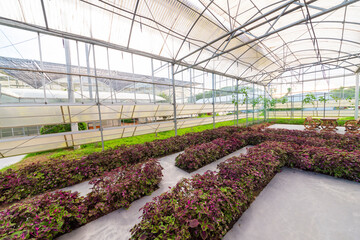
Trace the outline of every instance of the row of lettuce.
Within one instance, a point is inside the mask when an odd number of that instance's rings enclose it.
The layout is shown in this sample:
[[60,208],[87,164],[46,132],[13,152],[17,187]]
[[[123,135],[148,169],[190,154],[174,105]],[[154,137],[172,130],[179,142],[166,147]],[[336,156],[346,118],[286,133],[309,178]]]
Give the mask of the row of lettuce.
[[[318,146],[324,144],[330,144],[332,138],[325,140],[322,135],[317,138],[312,135],[310,140],[297,133],[293,132],[295,136],[280,134],[283,138],[283,142],[273,141],[266,141],[248,150],[248,154],[233,157],[218,165],[218,173],[209,171],[202,175],[198,174],[189,179],[183,179],[177,185],[167,192],[157,197],[142,208],[142,221],[131,229],[132,239],[174,239],[178,240],[189,239],[221,239],[246,210],[254,199],[257,193],[261,191],[281,168],[285,166],[322,173],[355,181],[360,183],[360,150],[351,151],[324,146]],[[249,133],[238,134],[238,137],[248,138]],[[358,146],[344,146],[344,148],[358,148]],[[301,142],[313,143],[313,145],[305,145]],[[262,138],[261,133],[256,141]],[[254,138],[250,140],[254,145]]]
[[97,152],[84,157],[79,160],[62,160],[60,159],[44,163],[34,163],[18,170],[8,170],[0,174],[0,205],[12,203],[22,199],[40,194],[50,190],[60,189],[66,187],[100,176],[105,172],[124,166],[130,166],[134,164],[146,161],[151,158],[155,158],[177,152],[182,151],[186,148],[194,145],[208,142],[221,137],[227,137],[236,132],[244,129],[230,126],[205,131],[197,133],[191,133],[162,140],[157,140],[143,144],[127,146],[123,146],[113,149],[109,149],[103,152]]
[[[60,161],[46,165],[53,167],[51,172],[35,164],[23,170],[5,172],[2,179],[13,193],[22,192],[27,186],[24,179],[33,180],[32,176],[37,176],[40,183],[33,182],[38,185],[47,180],[57,183],[49,186],[44,185],[45,190],[38,190],[30,195],[51,189],[68,186],[92,177],[93,191],[84,197],[74,193],[60,191],[49,193],[17,203],[0,212],[0,237],[6,239],[26,239],[30,238],[43,239],[50,239],[76,228],[116,209],[129,206],[131,202],[154,191],[161,180],[161,167],[157,161],[150,158],[169,154],[186,149],[182,156],[177,159],[177,165],[188,171],[192,171],[246,145],[257,145],[246,155],[231,159],[219,166],[219,173],[209,172],[203,175],[197,175],[193,178],[183,180],[174,188],[145,206],[142,221],[132,229],[133,239],[215,239],[224,235],[227,231],[254,199],[254,193],[262,189],[280,168],[285,165],[328,174],[353,180],[360,181],[359,156],[360,150],[359,136],[345,136],[334,134],[320,134],[308,132],[281,130],[254,130],[246,128],[226,127],[199,133],[186,135],[139,145],[108,150],[102,153],[95,153],[76,161]],[[82,176],[81,180],[70,176],[72,174]],[[33,171],[36,165],[41,169]],[[183,159],[180,166],[178,159]],[[20,184],[16,185],[18,176]],[[12,189],[11,182],[16,184]],[[270,140],[282,142],[266,142]],[[6,177],[10,182],[5,182]]]

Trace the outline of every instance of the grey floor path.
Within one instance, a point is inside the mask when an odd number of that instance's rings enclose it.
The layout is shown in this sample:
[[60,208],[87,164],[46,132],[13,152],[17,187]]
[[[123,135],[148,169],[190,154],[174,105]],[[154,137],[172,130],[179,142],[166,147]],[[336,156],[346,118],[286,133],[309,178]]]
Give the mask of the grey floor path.
[[[199,173],[201,174],[208,170],[216,170],[216,166],[220,163],[233,156],[236,156],[242,153],[246,153],[246,149],[252,146],[248,146],[237,151],[190,174],[178,168],[174,165],[176,156],[180,154],[180,153],[173,154],[159,159],[163,168],[163,178],[159,186],[159,189],[154,192],[151,196],[147,196],[133,202],[129,208],[130,209],[120,209],[87,224],[71,232],[60,237],[61,240],[79,239],[84,240],[92,239],[101,240],[116,240],[129,239],[130,235],[129,231],[136,223],[140,222],[141,211],[140,213],[139,209],[152,199],[153,197],[157,196],[166,191],[169,190],[169,187],[175,186],[178,181],[185,177],[189,177],[192,175]],[[79,191],[83,195],[90,191],[90,185],[86,182],[63,189],[66,190]]]
[[282,172],[277,174],[256,199],[249,208],[224,238],[224,240],[232,240],[236,239],[247,240],[360,240],[360,184],[353,182],[320,174],[293,169],[284,168]]
[[18,155],[20,156],[15,156],[11,157],[3,158],[0,159],[0,169],[1,169],[8,166],[18,162],[22,160],[23,159],[25,155]]
[[[269,128],[278,128],[282,129],[297,130],[303,130],[305,129],[303,125],[299,125],[285,124],[274,124],[268,127]],[[337,127],[338,130],[335,132],[340,134],[344,134],[346,133],[345,131],[345,127]],[[317,130],[318,133],[321,130]]]

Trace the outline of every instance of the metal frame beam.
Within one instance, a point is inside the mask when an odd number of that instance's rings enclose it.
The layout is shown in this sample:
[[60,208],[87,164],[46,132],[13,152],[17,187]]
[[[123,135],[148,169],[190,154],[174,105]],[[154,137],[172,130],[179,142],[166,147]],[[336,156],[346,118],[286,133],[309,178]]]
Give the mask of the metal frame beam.
[[[161,24],[154,19],[154,16],[152,19],[148,17],[144,16],[134,15],[142,18],[152,22],[157,26],[155,28],[151,25],[140,22],[142,21],[133,20],[136,22],[143,25],[153,29],[159,31],[161,35],[164,34],[170,35],[175,38],[178,38],[180,41],[184,39],[185,35],[183,35],[162,24]],[[109,9],[84,0],[79,0],[91,6],[92,6],[111,13],[133,21],[132,18],[130,18],[124,15]],[[128,14],[133,14],[132,12],[105,1],[101,0],[98,0],[101,2],[112,8]],[[182,5],[183,5],[188,9],[198,14],[199,14],[199,12],[191,8],[185,4],[181,1],[177,1]],[[202,42],[205,44],[207,43],[198,39],[194,39],[187,37],[187,38],[192,40],[193,42],[191,44],[195,45],[194,41],[195,42]],[[203,15],[204,18],[208,21],[218,26],[218,25],[209,18]],[[225,25],[221,24],[220,25],[222,30],[226,31]],[[208,10],[219,23],[221,23],[212,12]],[[161,26],[161,28],[165,29],[169,32],[165,32],[158,27]],[[145,3],[148,8],[148,5],[146,1],[145,2]],[[164,43],[166,46],[166,43],[164,39]],[[314,1],[316,0],[312,0],[310,1]]]
[[44,2],[45,1],[41,0],[41,3],[43,15],[46,28],[48,29],[49,27],[48,28],[48,23],[47,19],[46,12],[44,4]]
[[292,2],[296,1],[298,0],[290,0],[278,7],[270,11],[269,11],[261,16],[258,17],[240,26],[213,40],[201,47],[183,57],[177,60],[176,63],[180,62],[190,56],[194,54],[219,41],[229,36],[233,33],[246,27],[253,23],[254,23],[260,20],[265,16],[267,16],[283,8]]
[[[106,47],[124,52],[131,53],[141,56],[151,58],[156,60],[163,61],[169,63],[175,63],[174,59],[169,58],[146,52],[138,50],[125,47],[117,44],[111,43],[105,41],[79,35],[62,31],[51,29],[46,29],[45,27],[21,22],[1,17],[0,18],[0,25],[31,31],[58,37],[76,41],[83,42],[88,44],[92,44],[106,48]],[[243,80],[237,76],[229,74],[225,74],[222,72],[209,69],[205,69],[201,67],[192,67],[195,69],[206,72],[231,78]],[[192,65],[181,61],[178,65],[187,67]]]
[[[290,2],[276,18],[274,18],[274,17],[269,20],[266,19],[266,17],[263,17],[268,21],[266,22],[271,22],[273,19],[274,21],[266,32],[267,33],[273,28],[274,30],[274,26],[281,16],[285,15],[292,11],[293,11],[293,9],[286,11],[291,4]],[[278,60],[277,55],[273,53],[273,51],[269,49],[260,41],[256,44],[260,44],[265,47],[268,52],[267,54],[263,54],[263,57],[260,58],[262,59],[267,56],[270,55],[275,59]],[[246,54],[246,53],[249,49],[244,52],[245,53],[240,54],[232,64],[226,69],[225,73],[227,73],[235,62],[239,61],[240,58],[242,58],[242,56]],[[296,55],[291,51],[287,42],[283,40],[283,39],[278,32],[277,34],[287,48],[293,56],[297,59]],[[254,6],[258,11],[260,13],[261,13],[261,9],[258,9],[255,4],[251,1]],[[247,69],[256,67],[254,65],[254,64],[251,64]],[[283,65],[285,65],[285,59],[283,59],[279,60],[283,62]],[[278,64],[279,61],[276,61],[272,63]],[[279,66],[280,68],[284,68],[280,65]],[[298,60],[299,64],[301,63]],[[252,29],[255,27],[251,28]]]
[[213,0],[211,0],[209,3],[204,9],[198,16],[188,31],[181,44],[175,56],[175,60],[176,59],[181,50],[183,46],[183,45],[188,37],[192,30],[195,26],[199,20],[210,6],[213,2]]
[[[320,65],[328,65],[339,66],[339,67],[347,69],[348,71],[355,72],[352,70],[347,68],[347,67],[336,65],[338,64],[332,64],[333,62],[337,62],[338,60],[338,58],[323,58],[326,59],[321,62],[313,62],[306,64],[301,65],[296,67],[286,68],[286,69],[282,71],[276,70],[269,72],[272,73],[278,73],[278,75],[276,77],[282,74],[287,71],[291,71],[305,67]],[[358,58],[360,55],[360,53],[359,53],[349,57],[345,57],[347,58],[343,60],[343,59],[340,61],[346,62],[350,64],[349,66],[357,66],[357,64],[348,62],[346,61],[351,59]],[[269,74],[267,73],[257,73],[259,74],[248,77],[247,78],[248,81],[252,82],[254,78],[258,78],[262,76],[266,76]],[[309,57],[311,58],[301,58],[300,60],[312,59],[314,57]],[[294,62],[296,62],[295,61],[288,63],[290,64]]]
[[360,73],[355,73],[356,82],[354,83],[356,84],[355,89],[355,109],[354,118],[357,119],[359,118],[359,75]]
[[[269,52],[264,56],[258,59],[245,70],[240,76],[240,78],[246,78],[242,76],[248,71],[248,70],[258,62],[262,60],[263,58],[272,53],[274,53],[278,50],[284,47],[282,46],[280,46],[274,49],[270,52]],[[288,42],[288,44],[291,44],[304,41],[308,41],[312,39],[311,38],[307,38],[305,39],[299,39]],[[334,38],[318,38],[318,40],[323,40],[328,41],[330,40],[335,41],[339,41],[342,39]],[[360,45],[360,43],[358,42],[353,41],[345,39],[342,40],[342,41],[353,44],[358,45]],[[248,76],[247,77],[245,77],[249,79],[254,76]],[[269,65],[264,68],[265,70],[266,68],[271,65]],[[257,75],[253,75],[256,76],[259,74],[255,74]],[[318,61],[315,62],[318,63]],[[303,51],[305,50],[300,50]],[[287,54],[286,56],[288,56]],[[277,69],[276,71],[278,71]]]
[[[192,68],[206,72],[213,73],[218,75],[248,82],[254,82],[248,77],[244,78],[225,73],[221,71],[217,71],[198,66],[200,63],[195,64],[197,65],[187,63],[182,61],[187,57],[185,56],[179,60],[163,57],[158,55],[132,49],[128,49],[131,35],[131,30],[129,36],[128,47],[121,46],[116,44],[112,44],[105,41],[98,40],[74,34],[48,28],[45,9],[44,7],[43,0],[41,0],[46,27],[29,24],[0,17],[0,24],[4,25],[28,30],[74,40],[105,47],[109,47],[121,51],[128,52],[158,60],[179,65],[186,68],[181,70],[183,71],[187,68]],[[201,47],[188,55],[189,56],[202,49],[204,49],[214,43],[229,36],[231,37],[224,40],[228,42],[232,39],[245,33],[241,29],[262,19],[263,21],[268,16],[282,10],[282,14],[286,14],[295,9],[306,7],[313,8],[321,11],[309,17],[312,19],[318,17],[359,1],[357,0],[348,0],[328,9],[320,8],[310,5],[314,0],[303,3],[299,3],[299,0],[290,0],[280,6],[269,11],[263,14],[259,11],[261,15],[250,20],[241,26],[231,30],[227,33]],[[303,19],[286,26],[270,32],[267,29],[266,34],[256,37],[255,40],[251,39],[245,43],[234,47],[225,51],[223,51],[211,57],[209,61],[214,58],[227,53],[231,54],[232,51],[244,45],[257,41],[266,37],[307,21],[307,19]],[[135,12],[132,12],[133,16],[131,26],[133,26],[136,16],[143,17],[136,14],[136,9],[139,3],[139,0],[137,0],[136,5]],[[286,9],[293,3],[295,3],[296,7],[286,11]],[[191,28],[187,35],[183,40],[182,46],[188,37],[191,30]],[[271,21],[275,19],[274,25],[279,17],[281,15],[271,18]],[[260,58],[262,59],[269,54],[273,54],[274,50]],[[90,4],[100,9],[101,6]],[[104,10],[111,11],[105,7],[104,7]],[[234,34],[238,31],[241,31],[241,33]],[[263,73],[264,74],[271,74],[271,72]],[[264,67],[261,71],[266,71]],[[200,13],[199,18],[202,16]],[[89,2],[83,1],[89,4]],[[126,10],[122,9],[120,10],[124,11]],[[256,27],[262,24],[262,23],[256,26]],[[192,27],[196,24],[195,22]],[[178,52],[179,53],[181,46]]]
[[174,120],[174,124],[175,136],[177,136],[177,129],[178,131],[177,124],[177,112],[176,107],[177,109],[176,99],[176,95],[175,82],[174,65],[172,62],[171,67],[171,73],[172,81],[173,97],[173,104]]
[[[360,0],[349,0],[341,3],[333,7],[327,9],[318,13],[311,15],[306,18],[299,20],[285,26],[279,28],[266,34],[264,34],[239,45],[233,47],[215,55],[215,56],[210,57],[193,64],[190,66],[186,68],[181,70],[182,71],[186,70],[187,68],[191,68],[195,67],[212,59],[233,51],[244,46],[260,40],[264,38],[280,32],[285,30],[289,28],[303,23],[307,21],[309,17],[310,18],[313,19],[324,15],[339,9],[343,7],[347,6],[359,1]],[[212,41],[204,46],[193,52],[187,55],[179,60],[177,60],[177,62],[181,62],[183,60],[187,57],[190,56],[196,52],[218,41],[226,36],[227,36],[238,29],[237,27],[235,30],[231,31],[223,36]],[[239,28],[243,28],[244,26],[249,24],[244,24],[244,25],[239,27]],[[268,14],[264,14],[262,17],[266,16]],[[285,5],[289,4],[288,1]]]
[[308,5],[309,8],[311,8],[321,11],[327,10],[325,9],[320,7],[306,4],[306,5],[304,3],[298,2],[294,2],[294,4],[304,7],[307,5]]
[[137,0],[133,14],[133,16],[130,29],[128,41],[127,46],[128,49],[130,44],[132,32],[134,21],[136,16],[136,12],[139,4],[139,0]]
[[[310,37],[311,37],[315,52],[319,61],[321,62],[321,55],[318,42],[315,31],[314,27],[312,23],[312,20],[308,5],[305,0],[304,1],[305,7],[307,15],[308,22],[307,20],[306,25],[307,26]],[[311,30],[309,29],[308,24],[310,24]],[[302,12],[305,18],[305,14],[302,10]]]

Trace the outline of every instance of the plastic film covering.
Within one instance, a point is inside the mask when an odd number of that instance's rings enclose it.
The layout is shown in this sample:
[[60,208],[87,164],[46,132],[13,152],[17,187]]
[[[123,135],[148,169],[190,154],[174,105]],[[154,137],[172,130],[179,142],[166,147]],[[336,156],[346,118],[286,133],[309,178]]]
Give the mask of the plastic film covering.
[[183,105],[177,105],[177,106],[176,110],[178,115],[183,115],[196,114],[200,112],[203,107],[203,105],[201,104],[185,104],[187,105],[181,104]]
[[204,104],[204,106],[200,111],[200,113],[212,113],[213,109],[213,105],[211,104]]
[[[97,106],[96,105],[93,105],[89,106],[71,106],[63,107],[64,111],[64,117],[67,123],[68,122],[87,122],[96,120],[97,122],[99,119],[99,111]],[[123,106],[116,105],[112,106],[102,105],[100,107],[101,114],[101,118],[105,120],[112,119],[116,119],[120,118],[121,108]]]
[[101,142],[101,134],[99,130],[98,129],[96,130],[90,130],[77,132],[72,134],[72,137],[74,145],[78,145],[90,143],[97,142]]
[[[287,68],[307,64],[313,64],[330,59],[347,56],[358,51],[360,33],[358,29],[359,20],[357,15],[360,5],[359,1],[330,1],[326,0],[308,1],[278,1],[274,0],[256,1],[246,0],[242,1],[204,0],[191,1],[183,0],[160,1],[156,0],[139,1],[135,0],[126,1],[66,0],[44,0],[44,9],[40,1],[32,2],[21,0],[1,0],[0,5],[0,15],[7,19],[23,22],[29,26],[47,28],[54,31],[85,38],[90,38],[134,52],[140,52],[190,65],[194,64],[201,68],[222,73],[237,78],[241,77],[250,80],[259,73],[264,75],[261,81],[269,81]],[[360,61],[354,58],[348,60],[353,65],[349,67],[354,72]],[[316,37],[318,44],[314,52],[312,41]],[[308,15],[312,16],[312,24],[308,20]],[[238,28],[233,35],[227,33]],[[312,27],[317,35],[312,36]]]
[[354,72],[358,69],[360,62],[353,54],[359,54],[360,22],[358,15],[360,2],[356,0],[342,1],[343,0],[290,1],[267,0],[259,1],[246,0],[240,1],[208,0],[170,0],[166,1],[150,0],[145,1],[133,0],[125,1],[115,0],[111,1],[81,0],[49,0],[37,1],[15,0],[1,0],[0,5],[0,15],[7,24],[17,26],[19,22],[26,23],[22,27],[33,30],[39,29],[58,33],[62,36],[75,36],[80,39],[92,39],[131,52],[155,56],[170,62],[174,59],[179,63],[221,73],[231,77],[267,84],[286,70],[300,66],[325,63],[329,62]]
[[153,105],[135,105],[134,114],[133,113],[133,118],[150,117],[155,117],[155,114],[157,110],[159,105],[151,104]]
[[19,155],[28,153],[35,152],[43,151],[52,149],[65,148],[73,145],[69,138],[64,134],[53,134],[51,135],[34,136],[5,140],[0,140],[0,157],[5,157]]
[[234,104],[215,104],[215,112],[227,112],[234,111],[235,107],[234,108]]
[[0,109],[1,114],[0,115],[0,128],[12,127],[25,126],[40,125],[57,124],[64,123],[63,115],[61,106],[28,106],[30,107],[24,106],[1,106]]
[[[3,128],[50,125],[79,122],[90,122],[99,120],[99,115],[98,106],[94,105],[85,105],[52,105],[30,106],[19,106],[13,105],[5,106],[0,106],[1,115],[0,116],[0,127]],[[130,119],[136,118],[159,117],[173,117],[173,105],[167,104],[154,104],[132,105],[110,104],[112,105],[100,104],[101,120],[107,120]],[[188,116],[192,114],[208,113],[212,113],[213,108],[212,104],[179,104],[177,107],[177,116]],[[230,112],[234,111],[234,105],[230,104],[215,104],[215,108],[216,112]]]
[[[6,139],[0,140],[0,158],[35,152],[70,147],[78,145],[97,142],[101,141],[100,131],[97,129],[95,130],[90,130],[74,132],[53,134],[16,138]],[[119,127],[106,128],[103,130],[104,140],[110,140],[146,134],[165,131],[174,130],[174,121],[165,121],[159,122]],[[178,120],[178,129],[183,128],[192,127],[200,125],[209,124],[213,122],[213,118],[207,117],[209,118],[191,118]],[[234,116],[218,116],[214,119],[219,122],[234,120]]]
[[168,116],[172,116],[173,114],[173,105],[158,105],[158,107],[155,113],[156,118],[157,117]]

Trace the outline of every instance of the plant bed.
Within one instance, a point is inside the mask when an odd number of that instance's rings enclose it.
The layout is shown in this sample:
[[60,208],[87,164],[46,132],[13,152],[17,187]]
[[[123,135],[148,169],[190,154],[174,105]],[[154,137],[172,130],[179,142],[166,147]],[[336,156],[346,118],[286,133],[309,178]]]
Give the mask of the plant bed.
[[219,138],[207,143],[196,145],[185,149],[184,153],[183,153],[176,157],[175,161],[175,165],[180,168],[190,173],[229,154],[245,146],[245,141],[229,137],[231,138],[225,139]]
[[[198,174],[189,179],[183,179],[174,187],[169,191],[159,196],[154,198],[153,202],[149,202],[142,208],[143,212],[143,217],[140,223],[134,226],[131,230],[132,235],[131,239],[221,239],[235,222],[243,213],[254,199],[254,193],[253,189],[261,188],[261,185],[255,185],[255,181],[239,181],[241,176],[235,179],[230,177],[226,178],[221,175],[211,171],[209,171],[202,175]],[[269,162],[274,162],[270,165],[278,166],[280,163],[273,152],[273,157],[269,159],[262,164],[257,164],[249,165],[249,173],[254,170],[254,166],[257,165],[257,170],[266,173],[262,176],[258,175],[249,175],[248,178],[265,179],[271,179],[275,173],[263,170],[269,165]],[[257,159],[254,155],[252,159]]]
[[323,132],[305,131],[298,130],[278,129],[272,129],[268,128],[264,130],[265,133],[269,133],[280,136],[290,136],[297,137],[314,138],[318,138],[323,139],[327,141],[327,145],[330,146],[338,148],[345,149],[349,151],[358,150],[360,150],[360,134],[343,134]]
[[188,172],[192,172],[231,153],[247,145],[256,145],[269,140],[273,141],[286,142],[302,145],[306,145],[318,147],[328,147],[344,149],[350,151],[358,149],[360,145],[357,141],[357,137],[341,136],[334,136],[333,134],[303,133],[296,130],[281,130],[278,135],[273,129],[264,131],[246,129],[249,131],[236,132],[226,139],[215,139],[214,141],[193,146],[185,149],[184,153],[180,154],[175,161],[176,166]]
[[105,172],[123,166],[133,165],[140,162],[181,151],[190,146],[211,141],[217,138],[230,136],[232,133],[243,130],[246,128],[232,127],[222,127],[216,129],[203,131],[198,133],[191,133],[162,140],[157,140],[147,143],[128,146],[121,146],[117,148],[91,154],[79,160],[55,160],[51,162],[43,163],[34,163],[21,169],[15,170],[10,169],[0,174],[0,204],[7,204],[15,202],[25,198],[43,193],[47,191],[67,187],[101,175]]
[[92,191],[85,197],[80,196],[78,192],[62,191],[57,191],[52,193],[48,193],[14,204],[8,208],[0,212],[0,239],[52,239],[100,217],[117,209],[122,208],[127,208],[135,200],[151,193],[156,190],[162,177],[162,168],[157,160],[153,159],[145,163],[141,163],[127,168],[119,168],[105,174],[101,177],[92,180],[93,187]]
[[349,151],[338,149],[301,145],[291,142],[282,142],[266,141],[248,150],[247,154],[231,158],[218,165],[219,173],[207,172],[202,175],[198,174],[189,179],[183,179],[169,191],[155,198],[142,208],[142,220],[131,229],[132,239],[221,239],[249,206],[256,196],[270,181],[283,166],[295,167],[305,170],[318,172],[355,181],[360,183],[360,151]]

